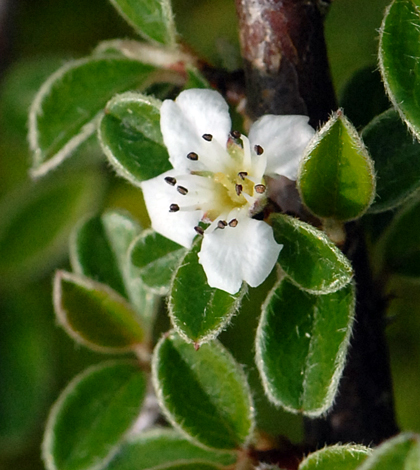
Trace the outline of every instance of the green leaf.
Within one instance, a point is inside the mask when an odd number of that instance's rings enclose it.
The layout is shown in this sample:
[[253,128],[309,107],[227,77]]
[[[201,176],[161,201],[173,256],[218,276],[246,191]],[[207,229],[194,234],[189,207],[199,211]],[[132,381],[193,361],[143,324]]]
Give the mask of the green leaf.
[[420,470],[420,436],[412,433],[403,433],[385,442],[372,452],[372,454],[357,470]]
[[290,280],[306,291],[316,294],[324,294],[333,292],[340,289],[350,282],[352,277],[352,268],[348,260],[323,233],[310,225],[285,215],[277,214],[271,217],[275,240],[280,244],[284,245],[277,260],[285,273],[289,276]]
[[352,284],[336,292],[326,295],[312,295],[301,290],[285,279],[276,284],[265,302],[256,337],[256,361],[262,380],[266,394],[273,403],[292,412],[300,412],[310,416],[318,416],[330,408],[334,399],[345,362],[353,321],[355,301],[354,296],[354,289]]
[[113,5],[129,24],[145,39],[149,41],[155,41],[162,44],[174,47],[176,34],[173,15],[170,0],[110,0]]
[[128,268],[128,261],[127,254],[129,245],[140,232],[140,227],[129,215],[118,211],[108,211],[100,216],[91,217],[81,221],[73,232],[70,241],[70,256],[73,270],[77,273],[91,278],[96,281],[107,284],[123,296],[128,298],[125,279]]
[[253,428],[253,407],[249,388],[243,371],[226,349],[216,340],[201,346],[197,351],[192,345],[185,342],[177,335],[173,333],[162,338],[157,345],[153,356],[152,367],[153,380],[158,400],[167,418],[175,427],[195,441],[205,446],[220,449],[232,449],[247,444]]
[[317,216],[321,218],[346,221],[358,218],[364,213],[372,202],[375,194],[375,180],[373,164],[356,130],[340,111],[333,115],[330,119],[319,131],[307,150],[299,171],[298,186],[304,204]]
[[372,449],[361,445],[355,445],[349,444],[347,445],[337,445],[326,447],[310,454],[301,462],[298,470],[354,470],[358,469],[360,464],[372,453]]
[[49,78],[40,89],[31,107],[29,119],[29,138],[31,150],[34,152],[32,172],[33,176],[41,176],[59,164],[90,136],[96,131],[97,125],[107,102],[116,93],[139,87],[144,89],[147,80],[155,69],[151,66],[119,56],[105,56],[86,58],[71,62],[62,67]]
[[120,353],[135,349],[142,341],[144,336],[143,329],[139,324],[135,313],[127,302],[108,286],[77,275],[58,270],[55,277],[54,286],[54,306],[58,321],[72,338],[96,351],[108,353]]
[[185,341],[192,342],[198,345],[205,343],[215,338],[228,323],[239,307],[246,290],[245,285],[237,294],[231,295],[224,291],[209,286],[205,273],[198,259],[198,253],[201,247],[201,243],[195,243],[191,249],[180,262],[178,269],[173,279],[168,304],[170,317],[173,325]]
[[131,244],[129,256],[133,267],[133,273],[137,274],[148,288],[160,295],[165,295],[168,291],[173,274],[178,265],[186,250],[183,247],[172,241],[151,230],[146,230]]
[[384,251],[384,261],[386,265],[392,272],[407,276],[420,277],[420,201],[418,197],[408,205],[403,208],[395,217],[383,235]]
[[389,100],[387,99],[380,73],[376,66],[368,66],[360,69],[354,73],[344,88],[341,94],[340,105],[344,110],[345,114],[348,118],[358,129],[365,126],[378,115],[386,111],[390,106]]
[[134,361],[113,361],[92,367],[76,377],[65,389],[53,407],[49,416],[43,442],[43,457],[47,470],[94,470],[102,468],[114,455],[122,438],[135,422],[139,414],[146,390],[146,380],[144,374]]
[[216,468],[222,465],[226,466],[234,464],[236,460],[236,455],[231,453],[224,453],[212,451],[198,447],[174,430],[161,428],[163,429],[156,429],[132,436],[122,445],[115,457],[107,467],[107,470],[151,470],[157,468],[171,469],[178,466],[182,468],[181,465],[218,464]]
[[394,0],[387,9],[381,26],[379,44],[379,64],[385,87],[390,99],[412,132],[419,138],[420,134],[420,109],[418,105],[420,98],[419,66],[418,59],[420,55],[420,17],[418,1],[408,0]]
[[35,183],[29,182],[3,198],[0,204],[0,275],[3,285],[18,280],[29,280],[51,268],[65,253],[70,232],[77,220],[89,211],[96,210],[103,192],[103,180],[99,175],[89,171],[77,171],[62,177],[46,178]]
[[161,102],[153,98],[136,93],[129,92],[115,97],[107,104],[106,113],[101,120],[99,126],[99,139],[105,154],[117,173],[128,180],[133,184],[139,186],[140,182],[154,177],[172,168],[166,148],[163,143],[163,139],[160,129],[160,108]]
[[390,110],[375,118],[363,131],[362,136],[374,160],[377,177],[377,196],[375,202],[368,210],[373,213],[380,212],[395,208],[405,202],[420,186],[420,143],[412,138],[406,127],[395,110]]

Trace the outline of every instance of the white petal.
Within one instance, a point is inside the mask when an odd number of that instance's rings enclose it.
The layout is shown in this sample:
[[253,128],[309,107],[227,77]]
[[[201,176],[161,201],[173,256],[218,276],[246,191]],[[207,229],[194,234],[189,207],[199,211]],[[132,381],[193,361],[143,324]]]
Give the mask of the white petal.
[[276,262],[282,246],[277,244],[274,239],[272,229],[269,225],[262,221],[245,217],[240,219],[238,225],[234,228],[228,226],[224,229],[218,229],[209,234],[205,233],[199,258],[206,274],[209,285],[232,294],[236,293],[240,288],[244,279],[252,288],[259,285],[268,277]]
[[164,178],[167,176],[175,176],[175,170],[170,170],[152,179],[142,182],[141,185],[146,206],[152,223],[152,227],[155,231],[181,245],[187,248],[191,247],[193,239],[197,234],[193,228],[197,225],[203,214],[201,210],[187,211],[169,212],[170,205],[174,203],[181,207],[185,202],[185,197],[177,192],[176,188],[166,183]]
[[267,159],[267,163],[266,174],[270,176],[281,175],[285,176],[290,179],[296,180],[299,166],[305,148],[315,133],[314,129],[308,124],[309,119],[307,116],[293,115],[284,115],[280,116],[270,115],[265,115],[256,121],[252,126],[250,130],[249,137],[252,148],[257,144],[263,148]]
[[[182,91],[175,101],[165,100],[161,107],[161,129],[164,141],[169,153],[172,165],[177,169],[192,168],[192,164],[185,156],[190,152],[196,152],[199,156],[208,153],[220,153],[220,145],[224,150],[231,127],[228,105],[220,94],[214,90],[196,89]],[[202,134],[210,134],[214,137],[212,142],[207,142],[202,138]]]

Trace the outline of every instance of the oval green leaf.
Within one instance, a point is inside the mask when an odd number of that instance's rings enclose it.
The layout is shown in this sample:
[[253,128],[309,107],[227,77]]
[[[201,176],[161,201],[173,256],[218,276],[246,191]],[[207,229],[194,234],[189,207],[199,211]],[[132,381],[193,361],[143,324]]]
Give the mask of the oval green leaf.
[[121,353],[132,350],[142,342],[144,334],[143,330],[129,304],[113,290],[107,286],[83,277],[63,271],[57,271],[54,282],[54,306],[58,321],[70,336],[78,342],[96,351],[107,353]]
[[395,273],[407,276],[416,277],[420,277],[420,200],[417,198],[408,205],[403,208],[395,217],[383,235],[384,251],[384,255],[383,259],[388,269]]
[[420,56],[420,21],[419,2],[411,0],[394,0],[387,9],[381,26],[379,44],[379,63],[386,90],[391,101],[411,130],[419,138],[420,136],[420,109],[418,105],[420,97],[420,89],[418,57]]
[[253,428],[253,405],[247,380],[241,368],[226,349],[217,340],[206,344],[196,350],[193,345],[185,342],[174,332],[162,338],[156,347],[152,362],[152,372],[155,389],[159,402],[167,418],[174,426],[191,439],[207,447],[219,449],[234,449],[247,443]]
[[117,93],[140,87],[146,87],[145,83],[155,69],[151,66],[119,56],[97,57],[86,58],[71,62],[62,67],[49,78],[40,89],[30,109],[29,124],[29,140],[31,149],[34,153],[33,158],[32,175],[41,176],[59,164],[94,133],[107,101]]
[[58,259],[66,253],[68,238],[75,223],[88,212],[96,210],[103,192],[103,180],[99,175],[89,171],[79,172],[74,171],[64,177],[45,178],[41,181],[33,183],[28,182],[23,186],[2,199],[0,206],[0,277],[2,283],[29,279],[33,280],[36,275],[42,274],[56,263]]
[[176,243],[151,230],[147,230],[142,233],[133,243],[130,248],[129,256],[133,267],[133,273],[137,274],[146,286],[159,295],[165,295],[168,291],[173,274],[181,259],[185,254],[185,249]]
[[173,14],[170,0],[110,0],[113,5],[128,23],[145,39],[149,41],[153,41],[170,46],[175,46],[175,38],[176,34]]
[[326,236],[325,234],[310,225],[285,215],[277,214],[270,218],[275,239],[279,244],[284,245],[279,255],[278,261],[281,267],[291,280],[303,289],[314,294],[324,294],[333,292],[340,289],[350,282],[352,277],[352,268],[348,260]]
[[170,317],[173,325],[179,334],[183,337],[185,341],[192,342],[198,345],[205,343],[215,338],[228,323],[239,307],[246,290],[245,285],[237,294],[231,295],[224,291],[209,287],[205,273],[198,259],[198,253],[201,247],[201,243],[195,243],[191,249],[180,262],[178,269],[173,279],[168,304]]
[[420,436],[412,433],[404,433],[386,441],[376,449],[372,454],[357,470],[420,470]]
[[361,445],[350,445],[337,445],[326,447],[310,454],[301,462],[298,470],[354,470],[358,469],[361,463],[372,453],[372,449]]
[[310,144],[301,165],[298,178],[298,187],[303,201],[312,213],[321,218],[348,221],[360,217],[371,204],[375,194],[375,180],[373,164],[356,130],[340,111],[333,115],[330,119],[320,130]]
[[128,267],[127,251],[130,244],[140,231],[139,225],[127,214],[117,211],[109,211],[99,216],[92,217],[81,221],[73,232],[70,241],[70,257],[73,270],[77,273],[91,278],[96,281],[106,284],[123,296],[127,298],[127,290],[125,284],[125,279]]
[[76,377],[64,390],[50,412],[43,441],[43,457],[47,470],[99,470],[113,457],[123,437],[135,422],[139,414],[146,390],[146,380],[144,374],[134,361],[113,361],[92,367]]
[[420,143],[413,139],[411,135],[395,110],[390,110],[375,118],[363,131],[362,136],[375,163],[375,168],[377,176],[377,196],[369,211],[373,213],[382,212],[396,207],[402,204],[420,188]]
[[199,447],[195,445],[175,430],[161,428],[163,429],[156,429],[132,436],[122,445],[117,454],[107,467],[107,470],[150,470],[158,468],[170,469],[185,464],[195,465],[212,463],[217,464],[216,468],[234,464],[236,460],[236,454],[217,452]]
[[172,168],[160,130],[160,108],[161,102],[153,98],[136,93],[129,92],[115,97],[107,104],[106,113],[101,120],[99,126],[99,140],[106,156],[118,174],[127,179],[133,184],[139,186],[140,182],[154,177]]
[[264,305],[256,338],[256,361],[267,397],[275,404],[295,413],[300,412],[310,416],[318,416],[326,411],[332,405],[343,369],[352,328],[354,313],[354,289],[352,284],[336,292],[326,295],[310,295],[284,279],[273,288]]

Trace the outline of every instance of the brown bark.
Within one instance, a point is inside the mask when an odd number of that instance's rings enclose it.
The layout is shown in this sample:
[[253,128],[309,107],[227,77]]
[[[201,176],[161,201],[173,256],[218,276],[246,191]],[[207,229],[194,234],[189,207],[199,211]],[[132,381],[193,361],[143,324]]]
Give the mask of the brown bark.
[[304,114],[310,116],[311,124],[315,127],[326,121],[331,111],[336,109],[336,100],[331,80],[323,31],[323,11],[318,0],[236,0],[240,31],[240,37],[246,77],[247,93],[247,109],[249,116],[253,120],[264,114]]

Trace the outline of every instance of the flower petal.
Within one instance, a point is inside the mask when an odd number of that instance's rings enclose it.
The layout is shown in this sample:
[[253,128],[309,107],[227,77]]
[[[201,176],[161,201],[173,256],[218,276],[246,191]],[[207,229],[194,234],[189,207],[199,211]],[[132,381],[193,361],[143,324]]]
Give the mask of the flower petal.
[[308,124],[309,119],[307,116],[293,115],[284,115],[280,116],[270,115],[265,115],[256,121],[250,129],[249,138],[252,148],[256,145],[262,146],[266,155],[267,161],[266,174],[270,176],[282,175],[292,180],[296,180],[299,165],[305,148],[315,133],[314,129]]
[[[220,94],[214,90],[200,89],[192,89],[181,92],[175,101],[165,100],[161,107],[161,129],[165,145],[167,147],[172,165],[178,170],[193,169],[194,162],[189,161],[186,157],[190,152],[196,152],[199,156],[208,153],[220,153],[220,147],[225,150],[227,140],[231,127],[228,105]],[[207,142],[202,138],[203,134],[212,134],[213,142]]]
[[177,243],[187,248],[191,247],[193,239],[197,234],[194,229],[200,220],[203,214],[202,210],[191,210],[174,212],[170,212],[169,208],[171,204],[178,204],[181,208],[185,202],[184,196],[178,193],[176,189],[165,182],[165,177],[168,176],[174,177],[175,170],[170,170],[156,177],[142,182],[141,185],[146,206],[152,223],[152,227],[155,231]]
[[204,235],[199,258],[207,277],[208,283],[211,287],[220,289],[232,294],[236,293],[241,287],[243,279],[252,287],[260,285],[268,276],[276,263],[282,247],[275,242],[273,235],[272,228],[265,222],[243,217],[235,228],[229,226],[224,229],[217,229],[211,233]]

